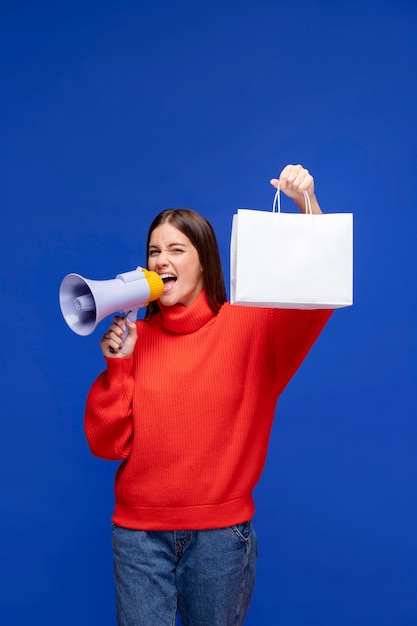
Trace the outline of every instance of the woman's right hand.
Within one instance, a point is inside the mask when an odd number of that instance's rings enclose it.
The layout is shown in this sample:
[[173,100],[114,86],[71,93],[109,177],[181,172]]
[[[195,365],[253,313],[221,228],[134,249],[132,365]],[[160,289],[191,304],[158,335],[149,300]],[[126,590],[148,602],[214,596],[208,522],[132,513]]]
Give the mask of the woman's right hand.
[[[119,316],[115,316],[113,322],[110,326],[108,331],[101,339],[100,344],[103,354],[107,358],[120,358],[130,356],[133,352],[137,339],[137,332],[136,323],[130,321],[126,318],[124,319]],[[123,341],[123,336],[126,328],[128,333],[124,342]]]

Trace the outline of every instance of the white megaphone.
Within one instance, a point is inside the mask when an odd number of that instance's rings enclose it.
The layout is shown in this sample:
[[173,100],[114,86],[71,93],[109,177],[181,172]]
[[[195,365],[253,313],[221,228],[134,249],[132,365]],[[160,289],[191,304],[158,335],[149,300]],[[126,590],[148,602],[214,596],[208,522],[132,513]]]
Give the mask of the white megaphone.
[[68,326],[78,335],[86,336],[92,333],[100,321],[109,315],[118,312],[132,321],[136,320],[138,309],[159,297],[163,292],[164,284],[160,276],[155,272],[139,267],[135,270],[118,274],[115,279],[107,280],[91,280],[74,273],[67,275],[63,280],[60,287],[59,296],[61,311]]

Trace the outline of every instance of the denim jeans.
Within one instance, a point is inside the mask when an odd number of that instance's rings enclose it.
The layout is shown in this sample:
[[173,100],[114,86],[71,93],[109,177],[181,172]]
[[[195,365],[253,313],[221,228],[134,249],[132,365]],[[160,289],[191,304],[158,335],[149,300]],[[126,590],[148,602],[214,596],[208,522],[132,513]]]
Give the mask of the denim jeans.
[[252,520],[239,525],[220,529],[192,531],[141,531],[127,529],[114,525],[112,536],[116,593],[117,617],[119,626],[175,626],[178,609],[183,626],[239,626],[243,623],[251,601],[255,580],[257,542]]

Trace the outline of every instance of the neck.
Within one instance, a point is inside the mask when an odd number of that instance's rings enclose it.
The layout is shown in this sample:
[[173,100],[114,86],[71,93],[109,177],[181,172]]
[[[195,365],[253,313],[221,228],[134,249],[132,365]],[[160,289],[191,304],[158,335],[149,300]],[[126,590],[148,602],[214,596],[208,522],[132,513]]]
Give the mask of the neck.
[[194,300],[190,306],[185,306],[181,304],[177,304],[172,306],[165,306],[159,302],[160,313],[162,320],[162,325],[165,330],[175,333],[189,333],[194,332],[200,328],[211,319],[215,316],[208,303],[205,291],[202,291],[198,297]]

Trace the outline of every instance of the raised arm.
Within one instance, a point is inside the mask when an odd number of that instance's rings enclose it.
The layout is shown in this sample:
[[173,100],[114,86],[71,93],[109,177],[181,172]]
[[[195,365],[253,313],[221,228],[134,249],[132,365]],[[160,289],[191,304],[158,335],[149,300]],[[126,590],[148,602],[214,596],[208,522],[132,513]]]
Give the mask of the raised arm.
[[92,386],[89,392],[86,403],[84,424],[86,436],[92,453],[96,456],[109,460],[122,460],[129,456],[131,449],[133,430],[132,403],[134,387],[134,381],[132,373],[133,357],[117,358],[106,358],[107,364],[107,370],[101,373]]

